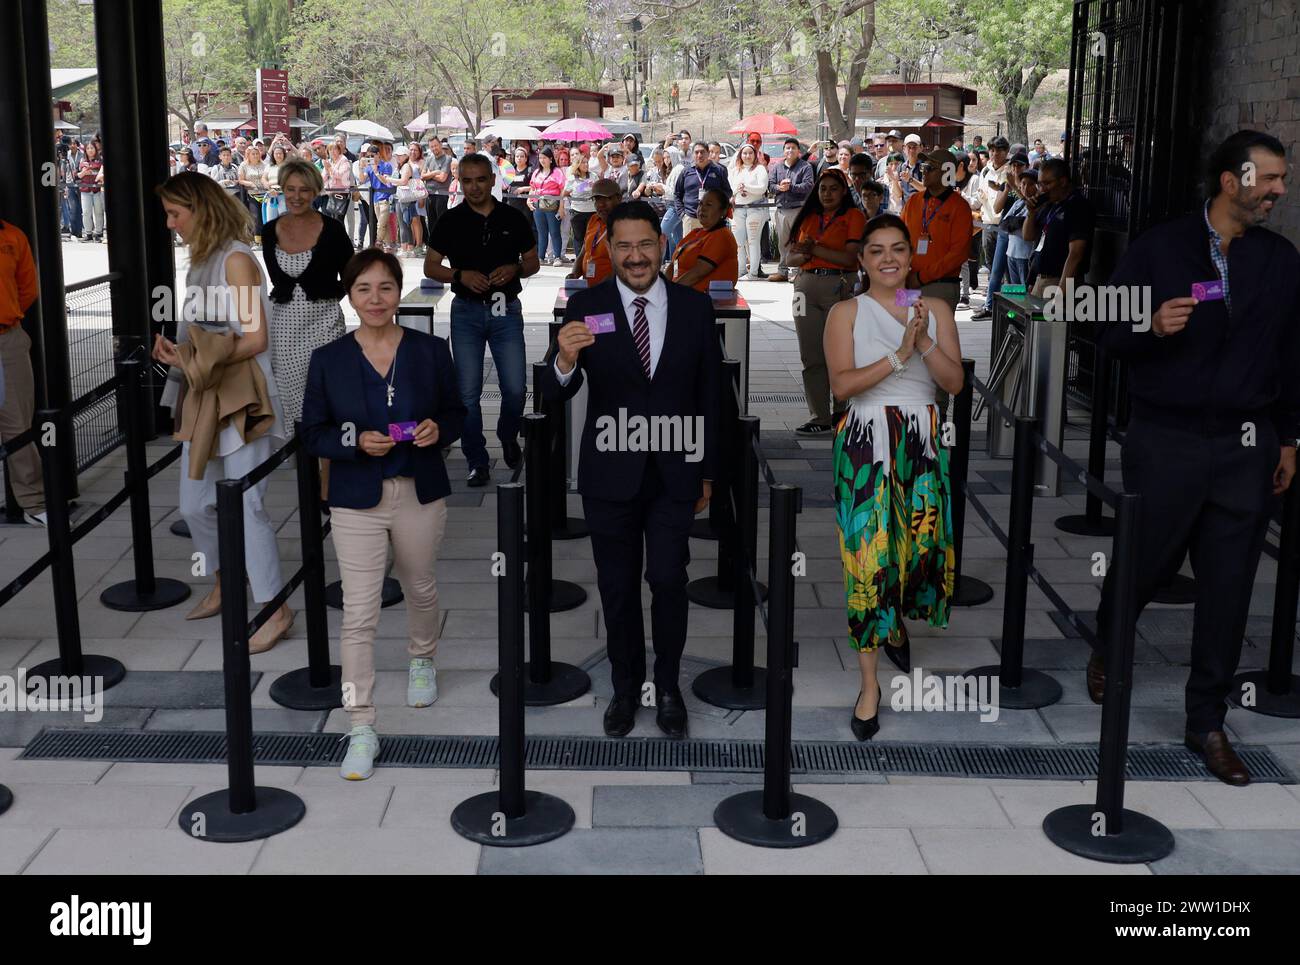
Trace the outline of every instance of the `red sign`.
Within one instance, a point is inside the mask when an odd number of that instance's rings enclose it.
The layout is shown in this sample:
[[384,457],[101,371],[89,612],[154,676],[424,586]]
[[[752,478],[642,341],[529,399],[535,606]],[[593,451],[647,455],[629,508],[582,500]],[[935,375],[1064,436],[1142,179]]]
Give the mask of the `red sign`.
[[289,135],[288,110],[287,71],[272,69],[257,69],[258,110],[258,126],[262,136],[281,134]]

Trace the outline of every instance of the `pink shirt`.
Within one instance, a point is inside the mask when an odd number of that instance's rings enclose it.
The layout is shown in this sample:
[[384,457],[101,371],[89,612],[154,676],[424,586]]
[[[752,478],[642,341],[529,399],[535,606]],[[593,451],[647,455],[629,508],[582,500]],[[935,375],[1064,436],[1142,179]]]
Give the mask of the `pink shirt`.
[[543,175],[540,166],[534,173],[530,182],[532,196],[557,196],[561,194],[566,182],[564,170],[558,167],[554,168],[549,175]]

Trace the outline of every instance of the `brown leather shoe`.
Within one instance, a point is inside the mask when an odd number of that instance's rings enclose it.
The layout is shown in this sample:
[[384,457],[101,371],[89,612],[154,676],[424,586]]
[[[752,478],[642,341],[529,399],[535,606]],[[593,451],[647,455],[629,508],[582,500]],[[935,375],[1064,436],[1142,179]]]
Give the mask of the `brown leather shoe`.
[[1198,735],[1188,731],[1185,735],[1185,746],[1203,757],[1208,771],[1224,783],[1235,786],[1246,786],[1250,781],[1249,771],[1233,749],[1224,731],[1213,731],[1203,735]]
[[292,628],[294,622],[295,612],[285,606],[257,631],[249,641],[248,650],[251,655],[266,652],[275,646]]
[[766,277],[769,282],[788,282],[789,280],[788,276],[783,272],[774,272]]
[[1089,696],[1094,704],[1102,704],[1104,697],[1106,677],[1104,660],[1098,652],[1094,650],[1090,656],[1086,671],[1086,683]]

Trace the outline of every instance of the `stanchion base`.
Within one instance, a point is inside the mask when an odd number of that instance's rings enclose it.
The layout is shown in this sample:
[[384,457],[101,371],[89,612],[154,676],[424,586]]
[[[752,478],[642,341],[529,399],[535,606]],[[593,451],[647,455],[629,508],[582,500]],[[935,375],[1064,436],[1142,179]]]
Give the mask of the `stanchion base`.
[[292,709],[312,711],[329,710],[343,706],[341,690],[341,665],[330,665],[329,684],[324,687],[312,687],[310,680],[310,668],[306,667],[285,673],[273,681],[269,689],[269,696],[282,706]]
[[571,830],[575,822],[575,815],[571,806],[559,797],[536,791],[524,791],[525,813],[517,818],[506,818],[500,807],[499,791],[491,791],[466,799],[452,811],[451,820],[452,828],[462,836],[483,845],[501,847],[520,847],[536,845],[558,838]]
[[690,538],[715,541],[718,539],[717,533],[713,528],[710,521],[707,516],[695,519],[689,533]]
[[[399,580],[391,577],[385,577],[382,591],[381,608],[387,608],[400,602],[404,599]],[[328,606],[335,609],[343,609],[343,597],[341,581],[336,581],[326,586],[325,593],[325,601]]]
[[723,800],[715,809],[714,820],[719,830],[733,838],[758,847],[781,848],[796,848],[816,844],[829,838],[838,828],[838,818],[831,808],[816,799],[801,794],[791,793],[789,799],[791,817],[779,820],[768,819],[763,811],[764,791],[760,789],[737,794]]
[[187,804],[180,812],[178,822],[183,831],[198,840],[228,843],[262,839],[284,831],[296,825],[305,814],[305,804],[298,796],[279,788],[258,786],[254,789],[256,806],[253,811],[241,814],[230,811],[228,788],[204,795]]
[[737,687],[733,680],[733,669],[730,665],[710,669],[698,675],[692,682],[692,690],[699,699],[713,706],[733,710],[752,710],[763,709],[766,705],[766,669],[757,667],[752,670],[753,686],[748,688]]
[[1170,582],[1158,588],[1153,597],[1154,602],[1170,605],[1184,605],[1194,603],[1196,598],[1195,585],[1194,580],[1181,574],[1176,574]]
[[[1268,691],[1268,670],[1256,670],[1235,675],[1227,700],[1234,707],[1268,716],[1293,719],[1300,718],[1300,676],[1291,675],[1289,693],[1275,694]],[[1252,705],[1248,706],[1242,701],[1247,687],[1253,688]]]
[[[83,679],[88,677],[99,678],[101,691],[109,689],[122,681],[126,674],[126,669],[120,661],[106,656],[90,654],[82,656],[82,671],[80,675]],[[66,677],[61,658],[55,658],[28,669],[25,676],[28,683],[38,678],[48,680],[54,677]],[[47,693],[53,692],[47,688]]]
[[[734,609],[735,603],[734,590],[721,588],[717,576],[711,576],[691,581],[687,587],[687,594],[690,601],[702,606],[715,609]],[[761,581],[758,585],[761,599],[766,600],[768,596],[767,586]]]
[[990,585],[976,578],[964,575],[958,575],[951,603],[954,606],[968,607],[981,605],[993,599],[994,591]]
[[169,528],[169,532],[173,535],[186,538],[191,538],[191,533],[188,524],[184,519],[180,519],[173,522]]
[[[524,702],[526,706],[552,706],[565,703],[586,694],[591,686],[590,675],[574,665],[552,661],[550,679],[544,682],[534,682],[530,677],[530,663],[524,663]],[[499,673],[494,675],[488,684],[494,696],[499,696]]]
[[[552,579],[551,584],[550,604],[547,612],[554,613],[575,609],[587,600],[587,593],[582,587],[575,583],[568,581]],[[528,601],[527,581],[525,581],[525,612],[528,612],[527,599]]]
[[1114,535],[1114,518],[1104,516],[1094,525],[1086,514],[1075,514],[1060,517],[1056,519],[1054,524],[1058,530],[1075,535],[1097,537],[1109,537]]
[[155,578],[155,592],[148,594],[141,594],[137,589],[137,581],[131,580],[111,586],[101,593],[100,601],[105,607],[115,610],[133,612],[158,610],[173,606],[187,599],[191,594],[191,588],[188,584],[169,578]]
[[12,804],[13,800],[13,793],[6,787],[0,784],[0,814],[5,813]]
[[553,523],[551,535],[552,540],[572,540],[584,538],[590,534],[584,519],[580,517],[567,516]]
[[1123,809],[1123,830],[1117,834],[1095,835],[1097,809],[1095,805],[1081,804],[1058,808],[1044,818],[1042,828],[1047,837],[1060,848],[1085,858],[1110,863],[1144,863],[1159,860],[1174,851],[1175,843],[1172,832],[1157,820],[1129,809]]
[[1000,665],[986,665],[966,672],[963,676],[990,677],[998,679],[999,707],[1003,709],[1036,709],[1054,704],[1060,700],[1062,695],[1061,685],[1052,677],[1034,669],[1022,669],[1020,686],[1016,688],[1006,687],[1000,683],[1001,669]]

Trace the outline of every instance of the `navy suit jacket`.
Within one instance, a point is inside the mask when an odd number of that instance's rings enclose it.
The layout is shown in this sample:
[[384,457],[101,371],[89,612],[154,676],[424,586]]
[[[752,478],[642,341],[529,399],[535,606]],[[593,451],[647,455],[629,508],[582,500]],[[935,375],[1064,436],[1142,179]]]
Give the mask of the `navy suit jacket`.
[[[302,430],[307,451],[316,457],[330,459],[329,504],[341,508],[366,509],[376,506],[382,497],[383,460],[368,455],[356,444],[364,430],[388,434],[388,413],[369,407],[365,397],[362,366],[369,365],[351,332],[313,351],[303,403]],[[439,438],[435,445],[421,448],[411,444],[411,460],[418,499],[422,504],[447,496],[451,490],[442,452],[460,437],[467,411],[459,395],[454,365],[445,339],[405,328],[399,352],[415,363],[400,365],[394,376],[394,390],[415,401],[416,422],[431,417],[439,426]],[[343,425],[348,424],[355,430],[346,434]],[[343,444],[350,436],[353,445]]]
[[[631,500],[638,495],[648,459],[653,458],[671,498],[694,501],[702,495],[702,479],[717,479],[718,421],[722,358],[712,301],[708,295],[666,280],[667,303],[665,340],[653,380],[646,377],[614,277],[600,284],[574,293],[567,301],[564,321],[581,320],[588,315],[613,313],[617,330],[596,336],[596,343],[579,351],[574,374],[565,387],[560,385],[553,367],[556,347],[553,343],[539,377],[541,392],[547,401],[571,398],[585,381],[588,386],[586,418],[581,441],[578,489],[585,496],[615,501]],[[628,417],[679,416],[684,420],[703,417],[702,453],[699,461],[689,462],[685,451],[632,451],[627,448],[598,447],[599,421],[607,415],[618,424],[622,408]]]

